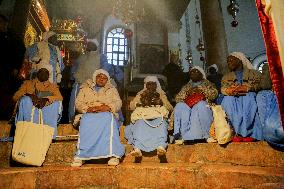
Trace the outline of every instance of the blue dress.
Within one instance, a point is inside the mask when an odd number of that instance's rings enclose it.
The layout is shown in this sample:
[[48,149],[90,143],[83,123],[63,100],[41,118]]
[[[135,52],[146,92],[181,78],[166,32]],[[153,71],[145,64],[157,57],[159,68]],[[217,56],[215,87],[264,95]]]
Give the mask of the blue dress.
[[284,148],[284,133],[282,124],[278,105],[276,96],[273,91],[269,90],[263,90],[258,93],[256,98],[258,109],[258,113],[260,118],[261,124],[263,131],[263,136],[266,141],[271,144],[278,147],[283,148]]
[[212,111],[208,105],[206,101],[200,101],[191,108],[185,103],[184,102],[180,102],[175,106],[174,111],[174,133],[175,139],[192,140],[201,139],[205,139],[209,138],[209,131],[213,120],[213,116]]
[[[51,104],[42,108],[43,120],[43,124],[50,126],[54,128],[54,134],[53,138],[55,139],[57,134],[57,125],[61,118],[62,108],[62,103],[58,101],[56,101]],[[30,97],[26,96],[24,96],[20,99],[19,104],[19,109],[17,114],[15,118],[16,125],[18,121],[31,121],[31,116],[32,111],[33,103]],[[34,123],[38,123],[39,118],[38,115],[38,108],[35,108],[34,116],[34,120],[32,120]]]
[[124,155],[125,149],[124,145],[121,144],[119,134],[119,125],[117,120],[115,119],[113,114],[109,112],[103,112],[99,113],[85,113],[82,117],[80,121],[79,133],[79,137],[75,159],[87,160],[113,157],[120,158]]
[[141,150],[146,152],[150,152],[156,149],[157,149],[158,146],[162,146],[164,148],[168,147],[167,146],[167,133],[168,123],[164,120],[161,119],[163,118],[157,118],[153,120],[147,120],[148,124],[142,119],[138,120],[133,124],[127,125],[124,131],[125,133],[125,138],[127,139],[129,144],[133,145],[134,148],[137,148]]
[[[243,137],[250,137],[254,138],[258,140],[262,140],[263,139],[262,130],[258,113],[257,112],[256,93],[254,92],[248,92],[246,95],[242,96],[224,96],[224,97],[221,104],[228,117],[230,123],[234,129],[235,132]],[[244,71],[237,71],[235,73],[239,84],[242,84],[243,72]]]

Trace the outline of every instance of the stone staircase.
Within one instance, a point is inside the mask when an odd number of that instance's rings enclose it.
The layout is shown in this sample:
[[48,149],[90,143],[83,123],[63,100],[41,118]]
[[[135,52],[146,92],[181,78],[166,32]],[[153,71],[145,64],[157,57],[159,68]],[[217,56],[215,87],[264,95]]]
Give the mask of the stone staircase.
[[[198,189],[203,188],[256,188],[261,189],[266,188],[273,189],[284,188],[284,152],[274,149],[265,142],[245,143],[231,143],[226,146],[220,146],[217,144],[200,143],[187,145],[169,145],[167,151],[166,157],[158,158],[155,153],[144,153],[142,159],[135,159],[127,154],[133,149],[122,139],[126,146],[126,156],[121,159],[121,164],[115,167],[107,166],[107,160],[98,160],[89,162],[78,168],[70,167],[76,147],[76,141],[73,137],[68,140],[64,139],[58,140],[51,144],[43,166],[41,167],[32,167],[15,164],[11,159],[12,142],[0,142],[0,188],[75,188],[80,189],[115,188],[194,188]],[[58,126],[58,135],[73,135],[78,133],[73,129],[71,125],[66,124]],[[0,122],[0,137],[7,136],[11,126],[6,122]],[[123,134],[124,127],[122,127],[121,134],[123,139]]]

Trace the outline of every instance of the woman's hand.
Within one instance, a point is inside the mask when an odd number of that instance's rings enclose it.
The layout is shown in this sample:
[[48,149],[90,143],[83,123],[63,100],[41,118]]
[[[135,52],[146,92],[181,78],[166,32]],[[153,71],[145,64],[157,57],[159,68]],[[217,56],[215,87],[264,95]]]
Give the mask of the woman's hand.
[[248,91],[249,90],[247,86],[245,85],[237,85],[235,86],[229,87],[226,91],[228,95],[232,96],[241,95],[245,95]]
[[41,109],[46,106],[47,102],[48,102],[48,98],[39,98],[39,99],[38,103],[36,107],[40,109]]
[[103,105],[97,106],[89,107],[87,110],[88,113],[92,113],[103,112],[111,112],[111,108],[107,105],[105,104],[101,104]]

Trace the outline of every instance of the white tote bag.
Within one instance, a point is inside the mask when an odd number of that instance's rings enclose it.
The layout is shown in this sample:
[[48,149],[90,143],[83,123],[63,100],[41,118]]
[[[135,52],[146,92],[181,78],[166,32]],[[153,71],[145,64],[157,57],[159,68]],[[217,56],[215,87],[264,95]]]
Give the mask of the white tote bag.
[[223,106],[217,105],[213,106],[211,106],[211,108],[213,112],[213,116],[214,118],[213,123],[215,127],[215,135],[217,140],[219,144],[225,144],[231,141],[233,132],[231,128],[226,119],[226,114],[222,107]]
[[33,122],[35,107],[32,108],[31,120],[30,122],[26,121],[17,121],[16,128],[14,140],[12,152],[12,158],[16,161],[28,165],[41,166],[45,159],[46,154],[50,145],[51,144],[54,132],[54,128],[43,124],[42,110],[39,108],[39,124]]

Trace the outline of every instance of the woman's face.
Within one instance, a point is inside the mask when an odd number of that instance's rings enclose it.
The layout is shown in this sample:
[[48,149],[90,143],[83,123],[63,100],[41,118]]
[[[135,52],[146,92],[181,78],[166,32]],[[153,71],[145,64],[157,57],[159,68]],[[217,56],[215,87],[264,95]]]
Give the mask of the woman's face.
[[190,74],[190,78],[193,82],[197,82],[202,80],[203,78],[203,76],[201,72],[197,69],[191,69],[189,73]]
[[146,85],[147,90],[148,90],[152,92],[156,91],[157,87],[157,83],[155,82],[150,82],[152,81],[146,83]]
[[47,69],[43,68],[41,68],[37,73],[37,77],[40,82],[44,82],[48,80],[49,78],[49,71]]
[[229,70],[231,71],[235,71],[240,68],[242,67],[242,61],[234,56],[228,56],[227,61]]
[[100,87],[104,87],[106,84],[108,80],[108,77],[105,75],[101,73],[97,75],[96,78],[96,85]]

